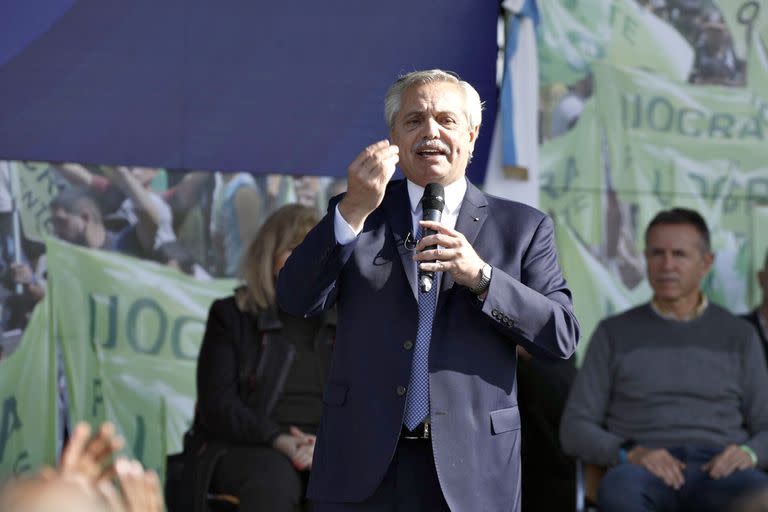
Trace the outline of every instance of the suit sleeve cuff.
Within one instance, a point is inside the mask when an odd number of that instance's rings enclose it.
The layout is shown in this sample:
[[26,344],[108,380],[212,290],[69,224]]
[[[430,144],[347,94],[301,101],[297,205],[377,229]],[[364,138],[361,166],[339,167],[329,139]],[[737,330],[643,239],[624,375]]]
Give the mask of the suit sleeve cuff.
[[355,231],[346,221],[341,214],[339,210],[338,203],[335,208],[334,223],[334,230],[336,241],[339,245],[346,245],[355,240],[360,233]]

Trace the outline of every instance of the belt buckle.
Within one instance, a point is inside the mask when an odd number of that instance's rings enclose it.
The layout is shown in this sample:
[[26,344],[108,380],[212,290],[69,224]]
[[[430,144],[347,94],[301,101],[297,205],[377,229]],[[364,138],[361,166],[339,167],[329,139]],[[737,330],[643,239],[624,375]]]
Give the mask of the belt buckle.
[[402,434],[401,437],[402,439],[411,440],[429,440],[431,437],[430,424],[426,422],[420,424],[415,431],[411,434]]

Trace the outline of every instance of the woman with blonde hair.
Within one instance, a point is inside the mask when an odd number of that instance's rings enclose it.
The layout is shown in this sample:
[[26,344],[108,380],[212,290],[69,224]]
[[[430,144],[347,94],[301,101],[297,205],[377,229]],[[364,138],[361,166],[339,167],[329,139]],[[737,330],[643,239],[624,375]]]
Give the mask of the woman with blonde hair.
[[291,252],[318,221],[317,211],[306,206],[292,204],[280,208],[268,218],[242,257],[241,272],[245,285],[237,289],[233,296],[215,301],[211,307],[198,360],[197,377],[198,402],[194,432],[203,470],[198,469],[195,484],[210,492],[232,495],[239,499],[239,512],[268,510],[275,512],[297,510],[301,506],[312,461],[316,432],[322,408],[322,394],[335,328],[332,318],[325,316],[307,319],[291,317],[278,310],[275,298],[275,285],[278,274]]

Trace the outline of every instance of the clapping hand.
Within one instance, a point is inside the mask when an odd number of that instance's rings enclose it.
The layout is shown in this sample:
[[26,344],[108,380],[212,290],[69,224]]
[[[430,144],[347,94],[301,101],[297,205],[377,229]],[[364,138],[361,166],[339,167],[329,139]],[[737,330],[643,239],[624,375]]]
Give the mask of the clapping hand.
[[[112,458],[124,445],[123,439],[116,433],[114,425],[108,422],[103,423],[95,434],[91,436],[91,428],[87,423],[81,422],[75,427],[65,448],[56,472],[48,473],[48,477],[59,476],[68,480],[78,481],[90,491],[95,490],[106,504],[110,512],[163,512],[164,508],[163,495],[159,479],[155,471],[146,471],[138,461],[130,461],[121,457],[112,464]],[[118,485],[114,486],[113,477]]]
[[58,468],[58,474],[66,478],[81,478],[90,484],[95,485],[100,481],[108,478],[112,475],[111,457],[123,447],[124,441],[115,431],[114,425],[108,422],[103,423],[95,435],[91,436],[91,427],[86,423],[82,422],[77,424],[64,448]]
[[121,494],[117,488],[110,483],[105,481],[101,482],[98,489],[108,506],[110,512],[163,512],[164,508],[163,494],[159,478],[155,472],[145,470],[138,461],[119,458],[114,465],[114,472],[121,491]]

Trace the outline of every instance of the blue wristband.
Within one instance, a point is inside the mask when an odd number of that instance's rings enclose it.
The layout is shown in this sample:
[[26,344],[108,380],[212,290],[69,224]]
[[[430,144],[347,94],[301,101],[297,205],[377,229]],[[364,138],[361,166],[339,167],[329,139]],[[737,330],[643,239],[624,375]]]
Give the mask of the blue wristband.
[[623,464],[628,462],[628,451],[622,448],[619,451],[619,455],[618,459],[620,464]]

